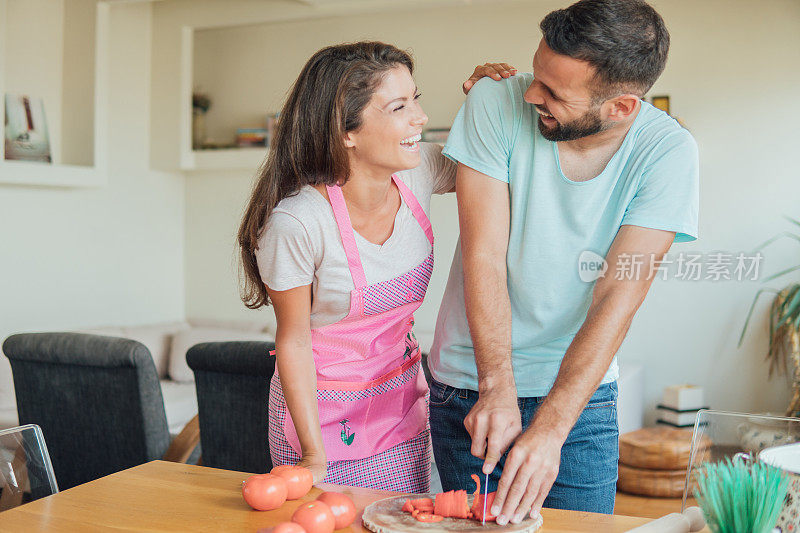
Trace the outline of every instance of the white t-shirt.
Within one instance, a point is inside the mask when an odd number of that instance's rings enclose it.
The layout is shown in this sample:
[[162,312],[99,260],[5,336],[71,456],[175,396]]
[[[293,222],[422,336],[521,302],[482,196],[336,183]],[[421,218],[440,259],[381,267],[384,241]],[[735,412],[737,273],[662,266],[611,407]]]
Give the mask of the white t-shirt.
[[[260,236],[256,256],[262,281],[272,290],[281,291],[312,284],[311,328],[317,328],[337,322],[348,314],[350,305],[350,292],[355,288],[331,205],[323,195],[311,186],[305,186],[295,195],[284,199],[276,206],[264,227]],[[396,216],[392,234],[383,245],[372,244],[355,231],[355,238],[367,283],[374,284],[400,276],[423,262],[431,252],[431,246],[424,232],[408,206],[403,200]],[[456,164],[441,155],[441,146],[420,142],[421,164],[417,167],[396,174],[408,187],[429,217],[431,194],[442,194],[454,188]]]

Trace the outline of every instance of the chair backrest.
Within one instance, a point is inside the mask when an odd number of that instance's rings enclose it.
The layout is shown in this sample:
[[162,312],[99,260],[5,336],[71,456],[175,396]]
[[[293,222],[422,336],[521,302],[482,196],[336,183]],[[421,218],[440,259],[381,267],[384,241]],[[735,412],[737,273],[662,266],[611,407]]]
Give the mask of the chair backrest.
[[272,467],[268,442],[268,407],[270,382],[275,368],[275,358],[267,353],[274,348],[274,343],[251,341],[230,341],[198,344],[189,349],[186,356],[188,365],[194,371],[197,394],[203,465],[211,467],[256,473],[268,472]]
[[46,445],[40,427],[33,424],[0,430],[0,512],[58,492],[58,487]]
[[20,424],[34,423],[39,425],[49,443],[53,467],[62,490],[161,457],[169,445],[169,436],[160,385],[152,357],[144,345],[134,340],[77,333],[36,333],[12,335],[3,343],[3,351],[11,362]]

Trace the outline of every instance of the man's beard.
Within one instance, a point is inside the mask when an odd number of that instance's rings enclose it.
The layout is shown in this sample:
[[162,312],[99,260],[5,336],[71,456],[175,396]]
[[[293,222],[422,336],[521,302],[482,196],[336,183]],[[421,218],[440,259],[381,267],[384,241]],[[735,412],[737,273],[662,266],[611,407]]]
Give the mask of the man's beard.
[[538,122],[538,126],[541,133],[544,138],[550,141],[556,142],[571,141],[598,133],[609,128],[610,124],[604,124],[600,117],[600,108],[598,106],[586,112],[582,117],[567,123],[563,124],[559,122],[553,127],[549,128],[545,126],[540,115]]

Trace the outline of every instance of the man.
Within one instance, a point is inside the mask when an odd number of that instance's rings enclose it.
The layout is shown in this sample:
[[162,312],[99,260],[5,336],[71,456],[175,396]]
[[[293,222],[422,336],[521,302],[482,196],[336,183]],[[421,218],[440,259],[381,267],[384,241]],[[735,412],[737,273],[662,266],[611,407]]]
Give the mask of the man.
[[[693,240],[697,237],[698,199],[698,160],[695,140],[673,118],[641,100],[664,69],[670,38],[659,14],[639,0],[585,0],[547,15],[540,25],[543,37],[533,58],[533,74],[476,82],[455,121],[444,154],[458,162],[457,191],[461,236],[438,318],[430,365],[434,380],[431,389],[431,426],[436,460],[445,490],[468,487],[471,472],[491,473],[490,486],[498,489],[491,511],[501,524],[537,515],[542,506],[613,513],[617,474],[618,440],[616,405],[618,370],[615,355],[670,243]],[[607,271],[593,285],[578,276],[579,256],[590,252],[606,257]],[[633,263],[639,275],[617,275]]]

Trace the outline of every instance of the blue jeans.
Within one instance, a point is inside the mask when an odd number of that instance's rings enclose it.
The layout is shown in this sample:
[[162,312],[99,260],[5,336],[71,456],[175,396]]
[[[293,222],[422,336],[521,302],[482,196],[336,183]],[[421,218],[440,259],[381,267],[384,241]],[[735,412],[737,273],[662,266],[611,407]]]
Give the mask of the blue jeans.
[[[578,419],[562,448],[559,473],[549,494],[544,502],[544,507],[612,514],[614,507],[618,467],[617,382],[612,382],[599,387]],[[478,392],[466,389],[457,389],[432,379],[430,397],[430,423],[434,455],[444,490],[475,490],[469,475],[475,473],[483,480],[481,472],[483,461],[470,454],[471,439],[462,422],[477,401]],[[523,430],[528,427],[544,397],[518,398]],[[489,478],[489,492],[496,490],[506,457],[506,452]]]

